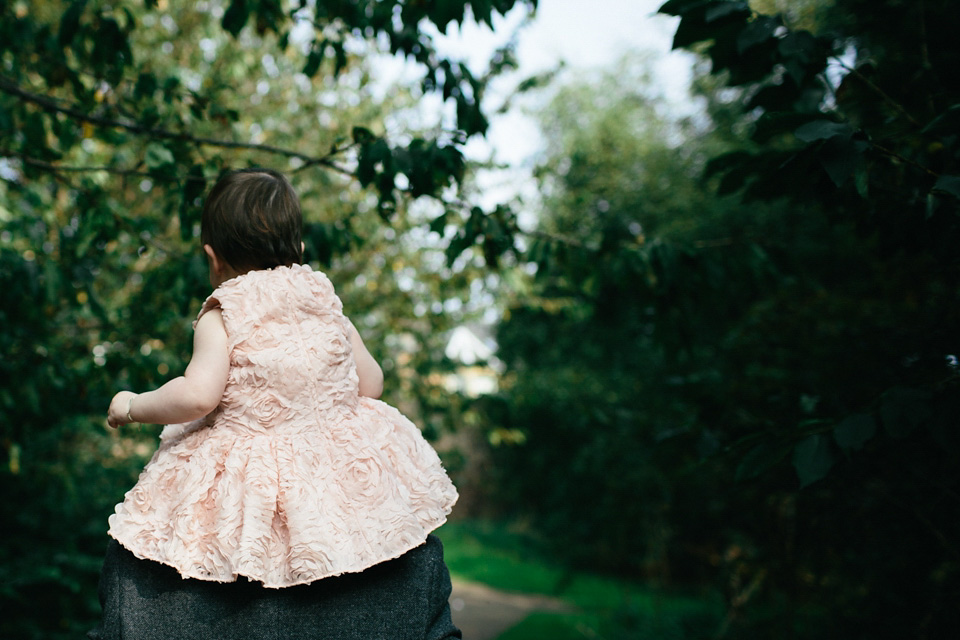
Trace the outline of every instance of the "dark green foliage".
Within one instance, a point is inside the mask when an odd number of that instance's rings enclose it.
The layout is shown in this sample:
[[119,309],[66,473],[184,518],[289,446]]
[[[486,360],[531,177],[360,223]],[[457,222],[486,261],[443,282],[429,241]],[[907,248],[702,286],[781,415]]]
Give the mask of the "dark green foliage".
[[[661,9],[680,18],[674,45],[701,50],[713,75],[699,78],[715,128],[672,149],[632,125],[652,117],[639,103],[618,103],[616,89],[600,82],[580,90],[603,97],[580,108],[579,119],[546,128],[554,143],[541,173],[548,200],[527,258],[538,266],[530,298],[520,298],[498,335],[508,372],[496,424],[521,431],[526,443],[498,449],[505,495],[573,560],[663,580],[713,584],[724,593],[730,614],[717,637],[941,638],[954,634],[960,614],[960,537],[957,338],[960,321],[960,210],[955,192],[960,158],[956,33],[960,18],[952,2],[837,2],[821,7],[808,31],[779,16],[757,14],[745,1],[675,0]],[[671,187],[667,193],[645,175],[659,170]],[[687,181],[703,166],[700,183]],[[736,91],[714,92],[720,82]]]

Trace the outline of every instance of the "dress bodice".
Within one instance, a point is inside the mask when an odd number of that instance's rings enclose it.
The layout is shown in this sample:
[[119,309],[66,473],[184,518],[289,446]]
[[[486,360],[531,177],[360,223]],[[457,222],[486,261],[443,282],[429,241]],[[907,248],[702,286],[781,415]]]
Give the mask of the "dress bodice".
[[200,315],[215,307],[221,308],[228,339],[230,371],[219,411],[213,418],[218,425],[243,433],[261,433],[270,428],[288,435],[315,428],[318,423],[335,422],[355,409],[358,398],[358,380],[349,337],[349,324],[342,312],[342,304],[326,276],[302,264],[265,271],[253,271],[224,282],[205,302]]

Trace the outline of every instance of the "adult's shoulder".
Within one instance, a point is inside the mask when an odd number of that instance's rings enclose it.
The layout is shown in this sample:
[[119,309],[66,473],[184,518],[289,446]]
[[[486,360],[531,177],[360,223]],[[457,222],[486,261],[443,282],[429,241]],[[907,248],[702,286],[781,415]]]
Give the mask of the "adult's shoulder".
[[449,606],[450,585],[440,541],[431,535],[426,542],[400,557],[360,572],[319,580],[311,584],[272,590],[250,582],[220,583],[181,578],[173,568],[137,558],[112,541],[101,576],[100,600],[104,610],[102,624],[88,636],[97,640],[113,640],[134,637],[140,640],[173,640],[203,638],[223,640],[243,640],[268,634],[281,640],[293,640],[306,637],[329,637],[362,640],[381,636],[393,640],[446,640],[462,637],[451,621]]

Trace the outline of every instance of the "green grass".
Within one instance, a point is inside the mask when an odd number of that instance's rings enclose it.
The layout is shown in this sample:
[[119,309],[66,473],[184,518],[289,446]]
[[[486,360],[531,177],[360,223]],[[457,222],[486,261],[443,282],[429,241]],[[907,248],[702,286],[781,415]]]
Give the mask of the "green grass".
[[592,630],[599,625],[599,621],[580,614],[554,614],[534,612],[518,624],[499,636],[497,640],[523,640],[544,639],[548,638],[552,640],[581,640],[585,638],[596,638],[597,634]]
[[498,523],[474,521],[454,521],[446,524],[436,533],[444,543],[446,561],[453,576],[482,583],[501,590],[557,597],[572,606],[569,612],[535,612],[501,636],[498,640],[560,640],[590,638],[598,639],[642,637],[646,640],[680,640],[713,637],[721,624],[723,609],[720,599],[668,592],[647,585],[569,569],[545,555],[537,540],[517,528]]
[[558,585],[563,581],[566,574],[563,569],[544,561],[534,540],[520,532],[498,523],[459,520],[447,523],[435,533],[443,540],[446,562],[452,574],[466,579],[484,583],[495,588],[512,591],[553,595]]

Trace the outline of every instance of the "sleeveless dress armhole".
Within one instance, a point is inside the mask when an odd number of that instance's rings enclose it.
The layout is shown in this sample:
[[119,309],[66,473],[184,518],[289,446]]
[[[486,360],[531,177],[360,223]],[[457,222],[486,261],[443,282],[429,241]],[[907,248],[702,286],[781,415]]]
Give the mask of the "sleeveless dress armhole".
[[192,326],[195,331],[200,318],[208,312],[214,309],[222,309],[220,300],[215,291],[204,302],[196,318],[192,323]]
[[316,282],[315,286],[316,294],[322,299],[329,300],[331,311],[335,317],[335,321],[346,337],[349,339],[351,322],[344,312],[342,300],[336,292],[332,282],[323,272],[317,271],[313,272]]

